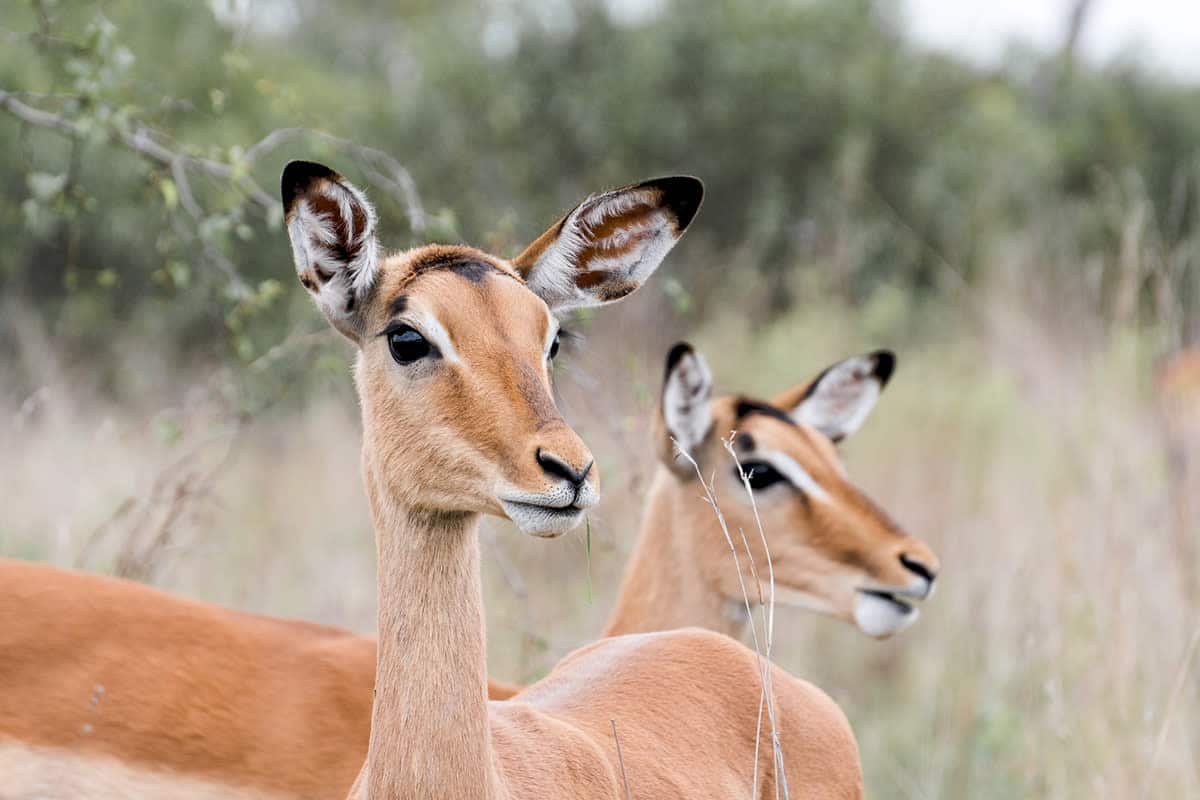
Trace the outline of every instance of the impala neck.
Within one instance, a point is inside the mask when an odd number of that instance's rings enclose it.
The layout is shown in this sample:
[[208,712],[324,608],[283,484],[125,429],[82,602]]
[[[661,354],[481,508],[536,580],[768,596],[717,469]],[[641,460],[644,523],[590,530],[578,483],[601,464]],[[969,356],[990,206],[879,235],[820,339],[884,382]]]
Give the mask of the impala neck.
[[367,481],[378,550],[378,649],[376,684],[366,774],[368,796],[374,800],[386,798],[461,798],[465,800],[493,800],[498,794],[488,721],[486,660],[476,515],[420,512],[403,506],[379,490],[368,469]]
[[692,516],[677,506],[685,495],[688,502],[701,502],[693,496],[701,490],[697,484],[694,492],[679,492],[675,478],[661,465],[651,487],[639,537],[626,571],[614,610],[605,629],[606,636],[665,630],[690,626],[708,628],[740,640],[747,625],[743,607],[724,598],[701,567],[701,549],[696,547],[698,534],[722,537],[720,530],[697,531],[685,521]]

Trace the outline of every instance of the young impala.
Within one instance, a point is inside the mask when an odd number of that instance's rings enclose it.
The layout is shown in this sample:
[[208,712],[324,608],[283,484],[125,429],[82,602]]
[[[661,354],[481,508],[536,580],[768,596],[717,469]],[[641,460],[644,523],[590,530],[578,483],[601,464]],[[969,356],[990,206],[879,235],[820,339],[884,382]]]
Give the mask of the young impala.
[[[350,796],[357,798],[620,798],[629,786],[641,797],[770,796],[783,785],[796,797],[860,797],[861,775],[855,741],[844,716],[826,695],[769,664],[763,669],[754,653],[727,637],[695,629],[609,638],[577,651],[512,701],[488,704],[477,528],[481,514],[505,515],[525,534],[551,538],[575,527],[597,499],[592,455],[557,411],[551,393],[549,367],[559,332],[555,312],[614,301],[634,292],[652,273],[690,222],[701,200],[699,182],[668,177],[589,198],[510,262],[467,247],[428,246],[382,258],[374,241],[374,213],[359,191],[324,166],[293,162],[282,176],[285,214],[299,276],[331,324],[359,347],[355,371],[364,425],[362,467],[377,544],[379,586],[376,684],[367,757]],[[760,707],[764,691],[772,709],[768,725],[779,747],[761,746]]]

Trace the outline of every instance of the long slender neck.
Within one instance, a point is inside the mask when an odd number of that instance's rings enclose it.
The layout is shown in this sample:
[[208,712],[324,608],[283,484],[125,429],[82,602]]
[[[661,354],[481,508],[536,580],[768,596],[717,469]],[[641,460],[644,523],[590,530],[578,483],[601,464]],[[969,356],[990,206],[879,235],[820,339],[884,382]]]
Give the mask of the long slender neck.
[[377,543],[378,559],[378,648],[376,686],[365,778],[369,798],[493,800],[499,796],[488,722],[485,640],[476,516],[471,514],[441,515],[417,512],[387,498],[366,470]]
[[[694,530],[684,522],[688,517],[678,506],[680,491],[676,478],[660,465],[649,493],[640,534],[626,571],[614,610],[603,633],[608,636],[700,626],[740,639],[746,626],[744,615],[721,595],[702,570],[698,537],[704,535],[722,536],[720,531]],[[715,542],[703,542],[711,547]]]

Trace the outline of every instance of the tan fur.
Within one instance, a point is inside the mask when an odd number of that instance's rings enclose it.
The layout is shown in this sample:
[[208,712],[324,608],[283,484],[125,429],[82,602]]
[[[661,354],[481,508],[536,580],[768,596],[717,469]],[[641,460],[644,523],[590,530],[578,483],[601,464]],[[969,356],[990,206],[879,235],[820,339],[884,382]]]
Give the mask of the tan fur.
[[[11,763],[25,763],[29,783],[50,787],[52,758],[85,759],[90,768],[62,767],[63,796],[104,796],[100,787],[146,779],[180,797],[189,781],[231,792],[276,792],[289,797],[333,796],[345,791],[365,756],[376,658],[375,640],[320,626],[243,614],[172,596],[132,583],[47,567],[0,560],[0,584],[8,588],[1,634],[7,643],[20,642],[0,653],[0,688],[21,687],[19,692],[0,691],[0,732],[13,740],[45,746],[43,759],[15,757]],[[739,602],[727,546],[709,509],[697,500],[694,484],[661,467],[648,497],[641,534],[606,632],[606,636],[697,626],[740,637],[746,618],[729,614],[731,602]],[[810,457],[811,441],[797,430],[762,417],[751,417],[741,427],[764,445],[787,451],[816,473],[824,458],[837,465],[836,452],[822,447]],[[280,697],[305,700],[293,710],[295,737],[238,736],[239,731],[253,730],[264,709],[254,699]],[[228,665],[225,670],[193,659],[174,665],[158,626],[167,622],[178,629],[191,627],[201,657]],[[812,539],[812,521],[797,512],[790,519],[777,509],[764,509],[766,529],[801,542]],[[73,666],[91,664],[73,679],[34,668],[54,661],[46,653],[104,653],[70,660]],[[222,709],[186,715],[192,726],[184,731],[168,709],[201,690],[207,706]],[[717,483],[723,509],[739,525],[749,524],[737,486]],[[775,557],[779,585],[798,584],[804,563]],[[896,546],[879,520],[867,515],[873,534],[860,542],[864,548]],[[320,769],[306,769],[318,735],[331,746]],[[511,698],[520,688],[491,679],[487,692],[493,701]],[[730,427],[732,398],[715,400],[721,427]],[[137,701],[112,710],[122,687],[137,687]],[[448,253],[442,248],[424,251],[427,266]],[[94,710],[89,701],[97,685],[107,686]],[[120,727],[94,724],[96,716],[119,719]],[[5,657],[21,656],[29,666],[17,670]],[[86,596],[90,613],[80,614],[75,603]],[[827,544],[839,534],[833,530],[817,540]],[[181,749],[173,733],[194,744]],[[79,733],[84,723],[94,726],[87,737]],[[202,690],[195,682],[208,675]],[[275,764],[297,765],[280,771]],[[0,775],[16,774],[1,766]]]
[[[557,482],[539,467],[534,454],[548,449],[573,466],[592,462],[587,449],[554,409],[543,345],[549,330],[545,302],[503,272],[507,264],[491,258],[495,270],[476,282],[447,269],[422,272],[414,267],[431,257],[421,248],[384,261],[364,325],[355,373],[364,423],[363,468],[379,556],[379,655],[369,751],[351,798],[621,798],[625,776],[639,797],[773,796],[781,776],[772,768],[769,732],[755,762],[762,678],[756,655],[729,638],[695,629],[606,639],[573,654],[545,678],[506,703],[487,703],[485,653],[477,529],[480,513],[503,514],[496,486],[541,493]],[[857,748],[844,714],[818,690],[769,665],[791,797],[855,798],[863,793]],[[407,314],[436,316],[459,358],[397,372],[384,340],[370,335],[383,327],[402,292]],[[617,755],[614,720],[622,746],[623,766]],[[482,254],[464,251],[461,257],[479,260]]]
[[[497,513],[496,481],[536,491],[547,483],[533,455],[545,447],[576,468],[590,462],[590,454],[554,409],[542,347],[550,320],[544,303],[524,287],[511,264],[462,248],[424,248],[378,264],[379,278],[354,289],[367,299],[367,309],[317,299],[335,327],[363,349],[355,374],[364,408],[364,470],[380,556],[380,647],[369,755],[354,792],[379,797],[623,797],[626,778],[635,796],[773,795],[777,780],[765,732],[756,787],[751,787],[760,691],[759,663],[744,647],[716,635],[693,631],[605,640],[573,655],[514,702],[488,705],[475,526],[478,513]],[[49,780],[62,796],[206,796],[321,797],[348,783],[347,753],[361,761],[365,689],[360,684],[372,642],[322,628],[224,611],[109,579],[69,575],[75,589],[63,590],[61,571],[12,563],[0,565],[13,605],[0,609],[0,681],[24,689],[0,701],[0,776],[32,776],[27,796],[56,796],[39,781]],[[860,797],[862,788],[856,745],[844,716],[822,692],[771,667],[781,740],[792,797]],[[400,292],[410,293],[445,326],[464,363],[426,386],[420,399],[397,392],[379,324]],[[495,270],[477,283],[446,269],[419,267],[458,256],[488,260]],[[623,274],[615,281],[582,287],[601,303],[634,290],[641,282]],[[334,278],[324,260],[299,274],[314,296]],[[49,618],[19,618],[22,606],[59,607]],[[145,669],[128,667],[131,648],[144,655]],[[625,775],[616,757],[613,721],[620,739]],[[32,772],[6,768],[18,762],[39,765]],[[354,207],[354,224],[373,216]],[[96,582],[81,593],[76,581]]]
[[[937,572],[940,562],[925,543],[908,535],[849,480],[832,441],[808,426],[790,424],[764,414],[750,414],[738,420],[734,411],[740,398],[727,396],[712,400],[713,429],[694,456],[712,487],[731,532],[746,531],[747,545],[737,538],[739,552],[748,547],[763,579],[763,597],[767,594],[765,570],[767,558],[750,503],[722,441],[736,432],[750,435],[757,449],[777,450],[791,456],[833,497],[834,503],[806,502],[793,492],[757,496],[758,511],[770,550],[777,592],[792,590],[819,598],[828,613],[852,623],[855,587],[906,587],[914,577],[899,561],[901,553]],[[711,507],[703,499],[693,466],[676,464],[660,410],[658,421],[659,450],[663,458],[649,493],[641,534],[629,563],[615,610],[605,631],[609,634],[659,630],[694,625],[740,637],[747,623],[742,592],[729,547]],[[772,405],[781,410],[795,406],[810,384],[806,383],[784,393]],[[746,557],[742,551],[744,577],[754,604],[757,598]]]
[[[13,561],[0,561],[0,743],[13,742],[84,758],[117,757],[135,771],[144,767],[163,776],[179,775],[236,787],[251,793],[317,797],[331,784],[348,785],[355,768],[345,752],[365,746],[364,718],[371,701],[371,641],[332,628],[241,613],[179,598],[124,581]],[[44,777],[46,782],[78,780],[73,770]]]

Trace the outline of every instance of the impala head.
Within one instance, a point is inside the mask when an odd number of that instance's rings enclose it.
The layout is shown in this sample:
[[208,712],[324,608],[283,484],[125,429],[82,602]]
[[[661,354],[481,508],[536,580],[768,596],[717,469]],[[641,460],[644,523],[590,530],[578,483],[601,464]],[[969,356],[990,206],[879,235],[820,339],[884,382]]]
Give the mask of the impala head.
[[739,528],[744,530],[760,574],[765,577],[766,557],[741,476],[721,441],[733,434],[733,446],[751,487],[769,546],[774,572],[777,602],[823,612],[851,622],[870,636],[888,637],[915,621],[918,611],[911,603],[931,593],[939,567],[937,558],[924,543],[908,535],[848,479],[835,445],[859,428],[875,404],[895,366],[895,356],[886,350],[857,356],[830,366],[813,380],[790,389],[768,403],[741,396],[711,397],[712,376],[701,355],[682,342],[670,351],[659,415],[659,452],[673,476],[669,490],[678,494],[675,513],[687,516],[690,529],[701,532],[695,553],[707,580],[728,600],[741,604],[742,596],[726,543],[711,508],[697,501],[696,469],[678,452],[682,450],[695,459],[706,479],[712,475],[715,494],[740,549]]
[[489,513],[510,518],[526,533],[552,537],[573,528],[597,499],[596,471],[589,450],[558,413],[551,391],[551,366],[559,342],[558,312],[620,300],[638,288],[654,271],[693,218],[702,198],[701,184],[695,178],[664,178],[589,197],[514,259],[504,259],[464,246],[430,245],[384,257],[375,237],[375,213],[363,194],[330,168],[307,162],[291,162],[282,175],[283,206],[299,279],[330,323],[359,347],[355,373],[364,419],[364,464],[369,492],[389,494],[406,507],[445,513]]

